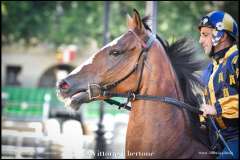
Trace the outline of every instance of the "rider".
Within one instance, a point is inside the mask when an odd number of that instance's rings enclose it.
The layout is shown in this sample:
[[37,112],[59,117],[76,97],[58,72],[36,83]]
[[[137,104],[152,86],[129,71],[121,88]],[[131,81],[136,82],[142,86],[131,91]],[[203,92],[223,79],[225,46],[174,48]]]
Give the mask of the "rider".
[[[203,104],[200,109],[203,113],[204,116],[209,115],[213,116],[216,123],[222,135],[226,141],[230,149],[233,154],[233,157],[229,154],[226,146],[222,146],[222,147],[217,158],[225,159],[229,158],[234,158],[238,158],[238,140],[239,133],[238,122],[239,115],[238,98],[238,89],[239,85],[238,81],[239,77],[238,56],[239,55],[238,50],[237,44],[238,34],[238,27],[236,22],[228,13],[221,11],[213,11],[208,14],[202,18],[200,23],[198,27],[200,32],[200,37],[199,42],[203,48],[206,55],[208,55],[211,60],[211,62],[203,73],[202,79],[205,86],[204,96],[206,100],[206,104]],[[215,131],[213,135],[210,131],[210,136],[210,141],[213,145],[213,140],[219,139],[215,135]],[[213,129],[212,128],[211,124],[208,124],[209,130]]]

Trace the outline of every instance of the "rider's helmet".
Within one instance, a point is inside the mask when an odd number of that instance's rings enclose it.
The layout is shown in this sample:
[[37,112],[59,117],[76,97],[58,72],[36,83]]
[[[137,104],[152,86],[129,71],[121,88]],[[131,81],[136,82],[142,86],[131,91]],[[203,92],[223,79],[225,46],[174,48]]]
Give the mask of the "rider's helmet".
[[232,16],[225,12],[221,11],[213,11],[209,13],[206,16],[202,17],[201,21],[198,27],[199,29],[202,27],[209,27],[214,29],[213,34],[213,38],[212,40],[213,46],[216,46],[221,38],[223,37],[225,31],[229,36],[231,36],[234,41],[238,40],[237,39],[238,33],[238,26],[236,22],[232,17]]

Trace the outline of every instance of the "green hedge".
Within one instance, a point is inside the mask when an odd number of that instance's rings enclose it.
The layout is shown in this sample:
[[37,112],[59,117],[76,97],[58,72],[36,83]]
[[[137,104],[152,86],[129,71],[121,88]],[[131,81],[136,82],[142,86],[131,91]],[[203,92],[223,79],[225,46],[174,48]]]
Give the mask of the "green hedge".
[[[3,101],[4,103],[2,110],[2,114],[5,118],[18,120],[37,121],[41,121],[42,119],[44,99],[45,95],[48,94],[51,96],[50,103],[50,110],[59,109],[68,111],[64,107],[64,103],[58,100],[55,88],[33,88],[13,87],[3,87],[1,91],[5,93],[9,96]],[[99,117],[99,113],[100,101],[97,101],[86,104],[84,104],[80,107],[83,107],[82,110],[85,118],[97,118]],[[124,109],[118,110],[116,106],[111,106],[105,103],[103,103],[105,107],[105,113],[109,114],[114,115],[121,113],[128,113],[128,111],[122,110]],[[118,98],[114,98],[119,101],[123,102],[123,99]]]

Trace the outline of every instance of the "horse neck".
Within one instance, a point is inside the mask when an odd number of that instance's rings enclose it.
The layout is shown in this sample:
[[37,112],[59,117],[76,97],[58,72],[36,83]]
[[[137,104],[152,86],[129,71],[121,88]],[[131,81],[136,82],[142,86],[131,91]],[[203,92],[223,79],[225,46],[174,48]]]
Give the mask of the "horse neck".
[[[148,53],[147,61],[147,65],[145,65],[144,69],[142,82],[140,90],[140,94],[142,95],[165,96],[175,98],[179,100],[183,100],[183,96],[178,83],[175,72],[172,67],[171,63],[166,54],[163,48],[160,44],[154,43],[154,44]],[[162,123],[160,126],[167,127],[172,124],[183,124],[178,126],[184,128],[185,128],[184,114],[185,114],[182,110],[176,107],[162,102],[158,102],[138,100],[132,103],[133,109],[130,118],[142,116],[146,118],[138,119],[140,123],[145,121],[147,119],[151,119],[155,123],[156,121]]]
[[[126,151],[139,152],[151,152],[156,153],[155,156],[149,158],[157,158],[161,157],[165,158],[172,157],[184,158],[193,156],[196,151],[196,156],[200,156],[196,150],[207,151],[205,147],[192,139],[188,116],[185,109],[180,109],[175,106],[161,102],[138,100],[132,102],[132,110],[130,114],[127,132]],[[147,60],[147,64],[144,68],[143,77],[140,89],[140,94],[143,95],[166,96],[178,99],[179,100],[183,100],[183,96],[174,71],[166,54],[161,46],[155,44],[149,51]]]
[[140,89],[140,94],[145,95],[145,94],[150,95],[167,96],[178,99],[179,100],[183,100],[183,96],[177,79],[176,74],[166,53],[161,44],[155,42],[151,49],[149,51],[144,69],[143,75],[143,82]]

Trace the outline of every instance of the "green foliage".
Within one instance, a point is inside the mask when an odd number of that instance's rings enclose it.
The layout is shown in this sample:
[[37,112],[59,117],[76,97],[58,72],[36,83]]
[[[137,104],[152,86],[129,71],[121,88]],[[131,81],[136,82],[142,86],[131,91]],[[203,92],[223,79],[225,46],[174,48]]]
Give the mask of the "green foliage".
[[[23,1],[1,1],[2,19],[2,42],[3,44],[15,42],[23,39],[27,44],[31,44],[41,42],[46,42],[58,45],[65,43],[69,44],[70,43],[85,45],[89,39],[93,39],[97,40],[99,47],[102,46],[103,36],[103,26],[104,5],[103,1]],[[195,1],[158,1],[157,29],[157,33],[165,38],[170,42],[184,36],[189,36],[197,39],[198,35],[197,25],[201,17],[210,11],[216,9],[227,9],[233,16],[237,15],[239,6],[237,1],[227,2]],[[126,31],[126,14],[132,14],[132,9],[134,8],[138,9],[141,15],[145,15],[145,2],[137,1],[113,1],[110,3],[109,24],[110,40],[120,35]],[[234,18],[238,20],[238,16]]]
[[168,40],[170,43],[181,37],[187,36],[188,37],[192,37],[196,39],[197,39],[199,34],[197,26],[198,26],[199,21],[202,17],[202,16],[206,15],[208,11],[205,9],[207,5],[211,6],[212,10],[217,9],[218,7],[210,4],[212,3],[211,2],[193,1],[171,1],[173,2],[165,1],[160,1],[162,2],[158,2],[158,12],[162,13],[158,15],[157,19],[158,21],[158,25],[157,32]]

